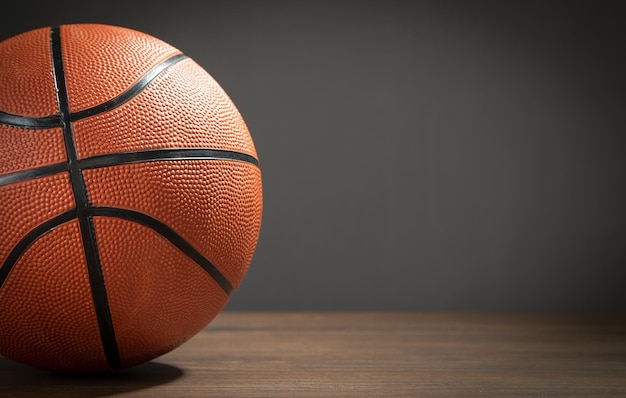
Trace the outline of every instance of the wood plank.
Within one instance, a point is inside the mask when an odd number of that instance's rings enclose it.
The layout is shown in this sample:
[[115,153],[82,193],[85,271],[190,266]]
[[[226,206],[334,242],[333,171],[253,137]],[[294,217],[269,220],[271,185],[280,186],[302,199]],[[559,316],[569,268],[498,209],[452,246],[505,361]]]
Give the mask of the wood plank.
[[0,358],[0,397],[100,397],[113,395],[127,397],[491,397],[626,397],[626,315],[558,314],[460,314],[392,312],[332,313],[255,313],[223,312],[205,330],[177,349],[149,363],[112,375],[74,377],[43,372]]

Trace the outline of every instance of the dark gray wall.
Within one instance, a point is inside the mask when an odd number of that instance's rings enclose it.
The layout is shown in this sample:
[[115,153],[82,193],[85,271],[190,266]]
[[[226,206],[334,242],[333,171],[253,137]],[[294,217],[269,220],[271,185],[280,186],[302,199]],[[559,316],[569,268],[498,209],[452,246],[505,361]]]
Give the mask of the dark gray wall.
[[318,1],[112,2],[47,2],[39,6],[23,1],[15,18],[3,18],[0,40],[36,27],[54,24],[92,22],[112,24],[144,31],[174,45],[203,65],[230,94],[250,127],[262,162],[265,202],[262,231],[250,272],[226,309],[241,310],[297,310],[608,311],[626,311],[625,153],[626,109],[626,10],[616,2],[482,2]]

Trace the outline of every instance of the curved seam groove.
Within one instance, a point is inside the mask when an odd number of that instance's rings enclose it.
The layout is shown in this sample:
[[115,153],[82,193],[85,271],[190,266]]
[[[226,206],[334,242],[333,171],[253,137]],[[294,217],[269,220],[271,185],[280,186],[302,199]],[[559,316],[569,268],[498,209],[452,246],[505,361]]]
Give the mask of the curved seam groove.
[[78,161],[80,169],[93,169],[135,163],[159,161],[203,160],[220,160],[239,161],[249,163],[258,167],[259,163],[257,159],[250,155],[234,151],[203,148],[204,149],[170,149],[141,151],[100,155],[84,159]]
[[65,172],[69,170],[67,163],[59,163],[61,164],[56,164],[18,172],[7,174],[0,177],[0,186],[3,186],[19,182],[40,178],[49,176],[63,172]]
[[96,106],[73,113],[70,116],[72,122],[100,114],[120,106],[127,102],[145,90],[150,83],[158,76],[173,65],[189,57],[183,54],[177,54],[165,60],[157,65],[152,69],[142,76],[140,80],[124,92],[116,97],[106,102]]
[[[250,155],[243,153],[232,151],[213,149],[168,149],[164,150],[154,150],[123,153],[119,153],[96,156],[76,161],[80,170],[102,168],[113,166],[136,163],[163,161],[204,160],[217,160],[238,161],[252,164],[258,167],[259,163],[257,159]],[[69,171],[69,167],[68,163],[59,163],[51,165],[8,174],[0,176],[0,186],[3,186],[33,179],[45,177],[64,172]]]
[[7,113],[0,111],[0,125],[4,125],[12,127],[35,130],[47,129],[60,127],[62,123],[61,120],[60,115],[53,115],[36,118],[16,115]]
[[30,246],[42,236],[50,232],[59,226],[64,224],[76,218],[76,211],[73,209],[45,222],[34,229],[30,232],[15,246],[6,259],[0,271],[0,290],[15,265]]
[[186,240],[171,228],[162,222],[152,217],[142,213],[125,209],[109,207],[92,207],[86,210],[89,217],[99,216],[115,218],[126,220],[142,225],[151,229],[166,239],[205,270],[219,285],[228,296],[233,292],[234,288],[230,282],[221,272],[218,268],[205,257]]

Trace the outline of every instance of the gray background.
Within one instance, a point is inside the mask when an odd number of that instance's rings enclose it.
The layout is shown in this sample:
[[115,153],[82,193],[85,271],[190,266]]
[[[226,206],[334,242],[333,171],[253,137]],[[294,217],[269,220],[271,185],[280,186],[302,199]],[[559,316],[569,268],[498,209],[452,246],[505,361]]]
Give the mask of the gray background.
[[617,2],[487,2],[313,1],[107,2],[20,2],[17,11],[0,25],[0,40],[33,28],[64,23],[106,23],[143,31],[176,46],[207,69],[232,97],[251,130],[261,161],[264,185],[264,211],[261,235],[250,270],[226,310],[338,310],[567,311],[626,312],[625,154],[626,106],[626,9]]

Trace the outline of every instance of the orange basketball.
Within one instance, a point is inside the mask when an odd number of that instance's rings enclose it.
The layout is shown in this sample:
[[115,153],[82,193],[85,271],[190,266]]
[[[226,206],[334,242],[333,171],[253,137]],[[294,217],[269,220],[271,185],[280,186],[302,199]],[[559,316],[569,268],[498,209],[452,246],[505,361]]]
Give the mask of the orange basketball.
[[33,367],[62,372],[98,372],[131,367],[167,353],[195,335],[220,312],[247,272],[258,241],[262,211],[262,181],[255,146],[243,118],[220,85],[199,65],[176,48],[152,36],[127,28],[94,24],[73,24],[27,31],[0,43],[0,286],[0,354]]

